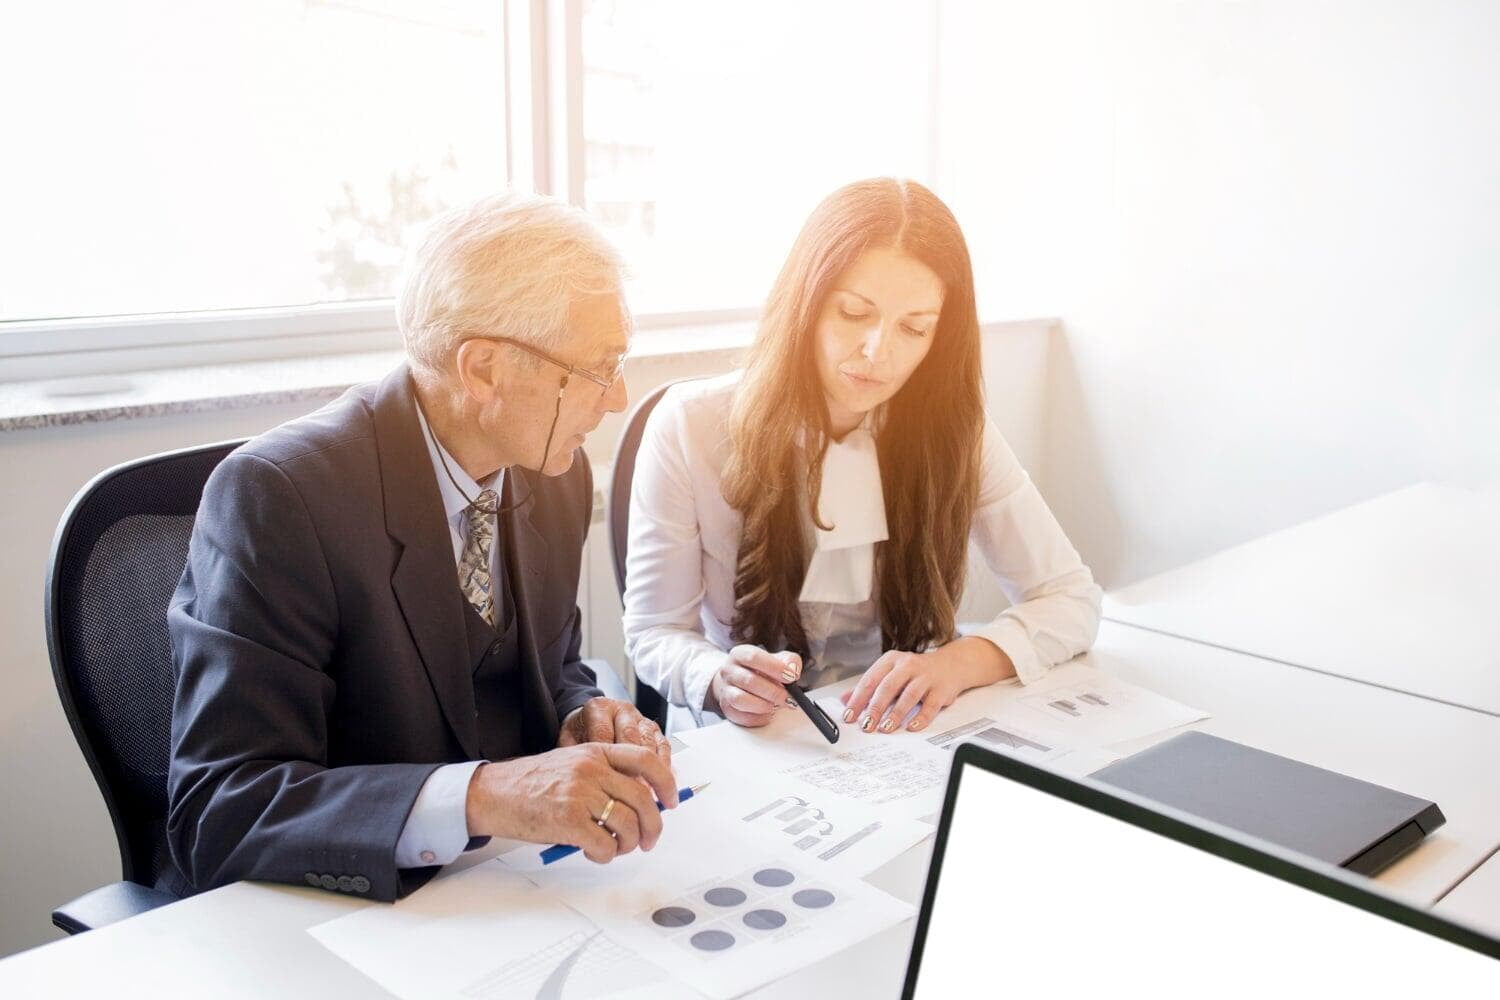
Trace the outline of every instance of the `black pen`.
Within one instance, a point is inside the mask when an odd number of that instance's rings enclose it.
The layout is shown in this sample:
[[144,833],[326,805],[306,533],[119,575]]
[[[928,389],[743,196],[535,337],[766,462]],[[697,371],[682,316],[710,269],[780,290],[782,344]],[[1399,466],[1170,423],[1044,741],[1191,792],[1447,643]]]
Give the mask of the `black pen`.
[[836,743],[839,738],[839,728],[833,719],[818,705],[808,697],[804,690],[794,683],[783,683],[789,695],[831,744]]

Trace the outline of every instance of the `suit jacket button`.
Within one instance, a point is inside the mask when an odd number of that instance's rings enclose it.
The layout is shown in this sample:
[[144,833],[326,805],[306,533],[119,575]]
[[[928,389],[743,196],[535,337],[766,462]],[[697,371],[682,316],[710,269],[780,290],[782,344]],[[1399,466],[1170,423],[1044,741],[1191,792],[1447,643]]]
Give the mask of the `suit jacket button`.
[[359,875],[352,878],[352,885],[353,889],[356,893],[363,894],[368,893],[371,887],[369,880],[365,876]]
[[332,891],[337,890],[338,886],[337,879],[330,874],[322,874],[319,881],[322,888]]
[[342,892],[348,893],[353,891],[353,881],[351,877],[346,875],[338,877],[336,881],[338,890]]
[[305,881],[310,886],[315,887],[320,887],[321,883],[318,874],[314,872],[307,872],[304,876]]

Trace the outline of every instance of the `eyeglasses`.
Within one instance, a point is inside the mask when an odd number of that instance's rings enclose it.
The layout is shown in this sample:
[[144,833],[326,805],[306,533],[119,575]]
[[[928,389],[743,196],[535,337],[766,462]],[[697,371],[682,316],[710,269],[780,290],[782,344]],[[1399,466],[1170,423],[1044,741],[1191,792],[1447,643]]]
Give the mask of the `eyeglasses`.
[[600,387],[607,394],[623,375],[627,356],[621,355],[615,367],[609,376],[600,375],[587,369],[569,364],[533,346],[511,338],[501,336],[486,335],[468,338],[490,340],[507,344],[554,365],[564,370],[570,375],[576,374]]
[[543,449],[542,460],[536,471],[543,471],[551,454],[551,446],[560,415],[563,396],[570,377],[575,374],[599,386],[605,395],[618,383],[623,374],[626,358],[622,354],[610,376],[606,377],[586,369],[569,364],[533,346],[511,338],[485,334],[477,334],[465,338],[469,340],[487,340],[507,344],[564,370],[567,374],[559,383],[553,416]]

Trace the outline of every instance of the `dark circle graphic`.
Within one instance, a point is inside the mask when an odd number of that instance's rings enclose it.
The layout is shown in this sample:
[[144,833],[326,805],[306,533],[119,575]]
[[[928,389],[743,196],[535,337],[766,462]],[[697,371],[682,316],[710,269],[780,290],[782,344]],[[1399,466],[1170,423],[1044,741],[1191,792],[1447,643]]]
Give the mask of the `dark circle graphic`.
[[704,900],[713,906],[727,907],[739,905],[747,899],[746,894],[741,890],[736,888],[723,886],[710,889],[704,893]]
[[695,913],[687,908],[676,906],[667,906],[656,910],[652,915],[653,922],[660,926],[670,928],[677,928],[686,926],[694,922],[696,918]]
[[748,927],[758,930],[773,930],[783,926],[786,922],[785,915],[776,910],[766,909],[756,909],[748,912],[744,915],[743,920]]
[[694,934],[689,941],[696,948],[706,951],[720,951],[728,949],[735,943],[734,937],[727,932],[720,930],[705,930]]
[[827,907],[833,903],[835,898],[832,893],[821,889],[803,889],[793,894],[793,901],[800,906],[811,909]]
[[776,868],[767,868],[756,872],[753,878],[757,884],[768,887],[782,887],[791,883],[794,879],[793,875],[784,869]]

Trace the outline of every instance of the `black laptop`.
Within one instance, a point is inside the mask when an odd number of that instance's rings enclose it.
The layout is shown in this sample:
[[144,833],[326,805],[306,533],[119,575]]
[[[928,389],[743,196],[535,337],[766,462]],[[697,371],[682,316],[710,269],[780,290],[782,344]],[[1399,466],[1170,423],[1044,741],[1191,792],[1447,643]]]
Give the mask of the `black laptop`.
[[960,996],[1149,996],[1156,997],[1399,996],[1445,991],[1454,996],[1500,996],[1500,939],[1402,900],[1347,870],[1088,778],[1075,779],[966,743],[955,754],[907,970],[903,996],[947,1000]]
[[1418,844],[1446,820],[1435,802],[1197,731],[1187,731],[1093,773],[1089,777],[1361,874],[1373,875]]

